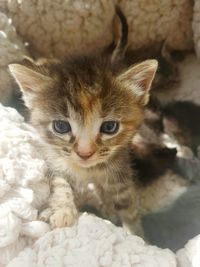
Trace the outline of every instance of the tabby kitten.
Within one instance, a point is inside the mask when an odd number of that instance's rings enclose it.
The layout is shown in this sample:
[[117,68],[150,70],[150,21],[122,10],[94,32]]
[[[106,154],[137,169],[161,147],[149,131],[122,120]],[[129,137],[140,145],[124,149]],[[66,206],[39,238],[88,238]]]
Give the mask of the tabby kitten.
[[93,207],[98,210],[102,217],[110,219],[115,223],[120,222],[132,232],[141,233],[140,222],[140,200],[136,177],[133,170],[130,156],[131,140],[142,122],[144,113],[144,107],[147,103],[149,98],[149,90],[157,68],[157,60],[148,60],[124,70],[116,59],[125,45],[124,35],[111,56],[105,53],[98,55],[92,55],[69,58],[59,61],[48,61],[38,64],[27,60],[21,64],[11,64],[9,68],[20,87],[26,105],[29,109],[31,114],[30,122],[37,129],[44,141],[44,150],[50,170],[53,175],[49,177],[51,190],[48,213],[48,218],[52,228],[68,226],[74,223],[80,210],[85,206]]

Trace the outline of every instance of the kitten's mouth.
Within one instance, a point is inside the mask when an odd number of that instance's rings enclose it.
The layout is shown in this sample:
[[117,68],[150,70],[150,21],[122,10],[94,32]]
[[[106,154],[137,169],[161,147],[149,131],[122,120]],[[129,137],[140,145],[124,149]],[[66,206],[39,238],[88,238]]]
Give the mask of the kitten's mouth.
[[83,159],[81,158],[76,156],[76,155],[71,158],[74,164],[78,165],[79,166],[84,168],[88,168],[93,167],[99,164],[103,164],[101,163],[105,162],[105,158],[99,158],[95,156],[89,157],[91,158]]
[[105,161],[103,160],[93,158],[87,159],[83,160],[85,159],[82,159],[78,158],[80,159],[76,159],[76,164],[84,168],[88,168],[93,167],[99,164],[101,164]]

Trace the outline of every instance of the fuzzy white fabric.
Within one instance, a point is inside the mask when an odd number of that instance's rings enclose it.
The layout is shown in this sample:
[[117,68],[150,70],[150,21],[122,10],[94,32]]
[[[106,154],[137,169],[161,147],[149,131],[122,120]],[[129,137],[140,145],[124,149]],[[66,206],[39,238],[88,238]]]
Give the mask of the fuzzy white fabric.
[[1,124],[0,139],[0,266],[4,265],[20,251],[35,239],[49,230],[49,226],[42,222],[37,221],[37,209],[45,202],[48,197],[49,191],[49,186],[44,182],[45,164],[43,160],[42,160],[37,148],[40,142],[37,134],[32,127],[23,122],[23,118],[19,115],[15,109],[7,108],[0,105],[0,120]]
[[[7,70],[8,64],[21,60],[24,55],[28,55],[28,50],[32,57],[56,57],[63,58],[63,56],[91,51],[96,49],[100,49],[111,44],[113,40],[113,20],[115,12],[115,5],[118,3],[126,15],[129,26],[129,48],[134,50],[155,43],[164,41],[171,49],[191,49],[193,46],[193,36],[191,23],[193,12],[192,2],[187,0],[152,1],[146,0],[76,0],[55,1],[47,0],[40,1],[30,0],[0,0],[0,96],[0,101],[5,104],[11,97],[13,90],[13,82]],[[198,5],[194,14],[194,32],[196,47],[199,42],[198,18]],[[15,29],[12,24],[17,28],[17,35]],[[24,43],[28,44],[27,50]]]
[[146,0],[75,0],[67,0],[63,1],[57,0],[52,1],[50,0],[37,1],[31,0],[0,0],[0,11],[3,12],[12,19],[17,31],[24,41],[28,41],[31,47],[31,51],[35,53],[37,52],[41,55],[49,57],[51,55],[61,58],[67,54],[72,53],[81,52],[103,47],[110,44],[113,34],[113,28],[112,23],[115,11],[115,5],[119,4],[126,16],[129,24],[130,33],[129,37],[129,47],[132,49],[137,49],[153,43],[165,41],[167,45],[174,49],[190,49],[193,45],[192,27],[191,23],[193,12],[193,6],[191,1],[185,0],[152,1]]
[[109,44],[112,40],[111,26],[114,13],[114,0],[77,0],[79,1],[67,0],[63,1],[57,0],[52,1],[50,0],[41,1],[27,0],[11,0],[13,1],[4,0],[0,2],[0,10],[11,18],[18,32],[25,42],[29,42],[33,54],[37,55],[50,57],[52,55],[61,58],[67,54],[86,51],[87,52],[92,50]]
[[200,235],[198,235],[187,243],[184,248],[178,251],[177,254],[178,267],[199,267],[200,265]]
[[12,25],[11,20],[4,14],[0,12],[0,67],[0,99],[1,103],[6,103],[10,99],[13,92],[14,84],[13,80],[8,72],[8,64],[9,64],[16,61],[22,60],[22,59],[24,55],[28,55],[28,53],[24,45],[20,39],[17,35],[15,29]]
[[165,42],[170,48],[180,50],[188,49],[192,48],[193,44],[193,38],[192,27],[191,22],[193,14],[193,9],[192,2],[187,0],[171,0],[163,1],[151,0],[153,1],[145,0],[118,0],[117,2],[119,3],[127,18],[130,30],[129,37],[129,47],[134,50],[159,42],[165,41]]
[[[49,232],[49,226],[43,222],[37,221],[37,213],[41,206],[45,204],[49,194],[49,189],[48,184],[45,179],[45,163],[41,157],[38,149],[40,145],[40,139],[35,130],[30,126],[24,122],[22,117],[13,108],[6,108],[0,105],[0,118],[1,123],[0,140],[0,266],[15,267],[39,267],[55,266],[59,267],[66,266],[74,267],[95,266],[115,267],[119,266],[132,267],[176,267],[176,255],[168,249],[164,250],[154,246],[147,245],[141,238],[127,233],[121,228],[117,227],[110,223],[94,216],[86,214],[81,215],[77,223],[72,228],[59,229]],[[186,267],[185,262],[193,262],[199,256],[197,247],[199,244],[199,239],[194,239],[191,244],[178,253],[179,267]],[[199,265],[187,265],[187,267],[196,267]]]
[[14,267],[19,266],[24,267],[29,266],[34,267],[39,266],[43,267],[47,266],[58,267],[66,266],[77,267],[94,267],[98,266],[113,267],[146,267],[176,267],[176,262],[175,255],[168,249],[163,250],[153,246],[146,245],[144,241],[139,237],[128,234],[121,228],[117,227],[110,223],[101,219],[91,215],[83,214],[79,219],[77,224],[70,228],[58,229],[48,233],[37,241],[32,248],[29,248],[25,250],[6,267]]

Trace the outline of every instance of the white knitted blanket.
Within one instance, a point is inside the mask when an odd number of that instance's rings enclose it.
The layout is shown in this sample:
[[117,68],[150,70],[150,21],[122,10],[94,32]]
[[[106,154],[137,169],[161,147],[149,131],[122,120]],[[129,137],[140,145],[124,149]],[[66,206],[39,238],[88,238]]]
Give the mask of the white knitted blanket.
[[77,223],[72,228],[57,229],[50,232],[48,225],[37,220],[37,214],[38,210],[45,202],[48,197],[49,189],[44,177],[45,169],[45,164],[40,155],[38,148],[40,142],[40,138],[32,127],[24,123],[23,119],[13,108],[6,108],[0,105],[0,120],[1,124],[0,139],[0,267],[6,266],[11,267],[41,267],[45,266],[68,267],[89,267],[104,267],[137,267],[200,267],[200,236],[191,241],[186,247],[181,250],[175,255],[172,251],[148,245],[139,237],[128,234],[121,228],[117,227],[110,223],[94,216],[86,214],[81,215]]

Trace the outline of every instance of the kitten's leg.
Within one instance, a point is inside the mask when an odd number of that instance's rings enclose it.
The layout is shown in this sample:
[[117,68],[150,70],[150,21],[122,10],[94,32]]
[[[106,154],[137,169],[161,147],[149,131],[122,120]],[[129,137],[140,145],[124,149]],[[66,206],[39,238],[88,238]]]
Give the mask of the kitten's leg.
[[64,178],[58,177],[54,177],[51,181],[51,193],[49,201],[49,208],[43,212],[42,213],[40,217],[41,219],[46,220],[48,219],[44,217],[47,216],[50,224],[52,228],[57,228],[74,225],[73,224],[77,217],[78,213],[76,207],[74,203],[74,199],[72,190],[69,184]]
[[120,207],[121,210],[119,212],[119,205],[118,207],[118,211],[120,218],[122,222],[123,228],[125,228],[129,233],[136,234],[142,237],[144,237],[144,233],[142,228],[140,214],[139,209],[139,205],[138,205],[133,201],[135,200],[130,201],[129,199],[129,204],[126,208],[122,208]]
[[139,198],[133,184],[129,184],[125,185],[123,184],[114,198],[115,208],[116,211],[119,216],[123,226],[125,228],[130,232],[134,234],[137,234],[143,237],[144,236],[140,220],[140,207]]
[[166,207],[173,203],[175,200],[187,190],[187,182],[179,176],[169,171],[164,175],[162,176],[154,182],[150,184],[143,187],[136,187],[128,185],[126,189],[122,187],[122,193],[118,192],[118,202],[115,206],[121,219],[123,226],[128,229],[131,233],[135,233],[143,237],[143,232],[140,221],[140,216],[150,212],[154,212]]

